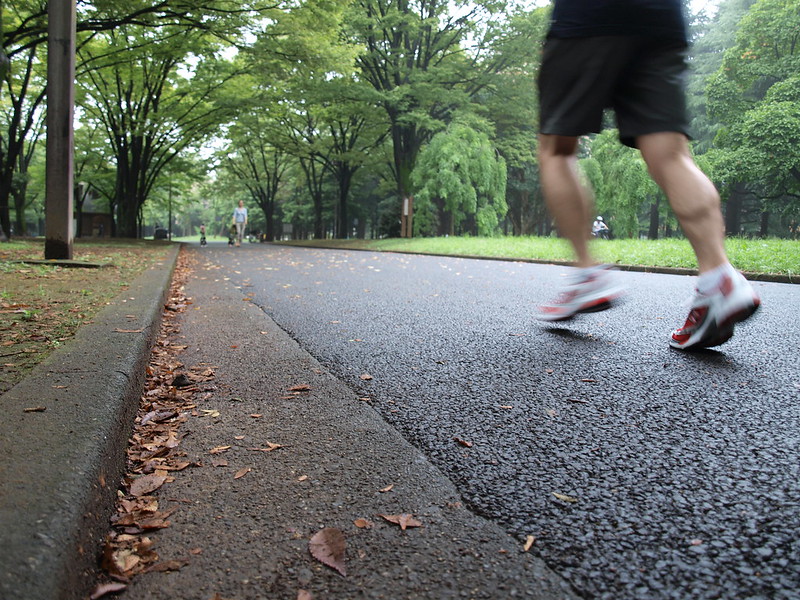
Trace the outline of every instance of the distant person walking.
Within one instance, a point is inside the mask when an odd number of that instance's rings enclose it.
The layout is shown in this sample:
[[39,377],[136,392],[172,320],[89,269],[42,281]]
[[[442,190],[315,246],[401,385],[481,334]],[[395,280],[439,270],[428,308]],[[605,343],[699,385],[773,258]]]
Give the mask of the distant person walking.
[[544,197],[561,235],[572,244],[578,266],[564,292],[553,302],[539,306],[538,318],[548,321],[568,320],[579,313],[608,309],[623,293],[607,266],[598,265],[590,253],[588,228],[594,209],[591,191],[584,186],[577,168],[578,137],[601,130],[604,108],[614,109],[621,142],[639,149],[653,179],[666,194],[674,212],[697,257],[700,274],[686,323],[671,333],[670,346],[681,349],[702,348],[722,344],[732,336],[735,324],[753,315],[761,302],[749,282],[730,265],[724,249],[724,224],[720,208],[720,198],[713,184],[694,163],[688,147],[688,129],[683,82],[686,70],[687,33],[680,0],[555,0],[539,78],[540,112],[539,158]]
[[244,205],[244,201],[240,200],[237,207],[234,209],[233,218],[233,224],[236,229],[236,240],[235,244],[238,248],[242,242],[246,225],[248,221],[247,209]]

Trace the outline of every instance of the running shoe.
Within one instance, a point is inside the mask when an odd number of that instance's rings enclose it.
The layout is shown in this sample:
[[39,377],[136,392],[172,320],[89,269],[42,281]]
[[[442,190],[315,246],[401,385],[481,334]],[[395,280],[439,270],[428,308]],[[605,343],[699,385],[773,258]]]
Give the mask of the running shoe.
[[562,292],[553,302],[539,306],[536,318],[546,321],[562,321],[570,319],[577,314],[601,311],[610,308],[623,294],[623,289],[615,282],[610,266],[605,265],[586,269],[582,269],[572,276],[570,281]]
[[735,324],[751,317],[760,307],[760,299],[750,283],[739,273],[724,275],[719,288],[711,294],[701,294],[697,289],[691,302],[689,314],[684,326],[672,332],[669,346],[679,349],[697,349],[717,346],[727,341],[732,337]]

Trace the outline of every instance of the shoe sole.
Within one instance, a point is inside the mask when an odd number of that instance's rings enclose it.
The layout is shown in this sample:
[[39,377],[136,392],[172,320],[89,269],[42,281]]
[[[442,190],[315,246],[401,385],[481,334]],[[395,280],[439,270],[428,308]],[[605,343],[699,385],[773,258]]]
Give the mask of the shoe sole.
[[579,314],[599,312],[606,310],[617,304],[621,296],[619,296],[610,299],[606,298],[599,301],[599,302],[587,304],[575,311],[564,315],[558,316],[544,315],[540,314],[536,316],[540,320],[550,322],[560,322],[569,320]]

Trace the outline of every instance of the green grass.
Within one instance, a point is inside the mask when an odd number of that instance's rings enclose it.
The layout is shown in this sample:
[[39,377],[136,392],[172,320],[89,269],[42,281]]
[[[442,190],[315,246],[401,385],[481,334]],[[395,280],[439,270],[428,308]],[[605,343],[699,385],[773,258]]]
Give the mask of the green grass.
[[[441,237],[404,239],[396,238],[376,240],[330,240],[289,242],[297,245],[385,251],[411,252],[463,256],[475,256],[542,261],[567,262],[572,260],[572,253],[568,243],[562,239],[551,237]],[[609,241],[598,240],[593,243],[593,251],[599,260],[611,264],[695,269],[696,265],[694,254],[688,242],[682,239],[644,240],[622,239]],[[796,276],[800,274],[800,241],[777,239],[760,239],[730,238],[726,241],[726,248],[732,263],[740,270],[750,273]]]

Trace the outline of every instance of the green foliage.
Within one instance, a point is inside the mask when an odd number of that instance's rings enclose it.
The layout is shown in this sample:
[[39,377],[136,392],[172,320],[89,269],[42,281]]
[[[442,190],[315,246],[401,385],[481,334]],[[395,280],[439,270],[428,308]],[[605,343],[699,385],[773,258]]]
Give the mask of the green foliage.
[[647,168],[638,151],[620,144],[617,129],[607,129],[593,138],[589,148],[590,156],[579,161],[583,172],[595,193],[596,211],[605,217],[615,237],[639,237],[639,211],[644,203],[654,202],[661,192],[648,173]]
[[724,125],[717,138],[717,145],[724,151],[714,154],[714,170],[727,176],[721,182],[726,185],[744,181],[759,188],[762,196],[785,197],[800,192],[800,79],[800,45],[798,35],[800,28],[800,9],[794,0],[759,0],[741,20],[736,37],[736,45],[726,52],[721,68],[711,80],[708,89],[709,109]]
[[[504,159],[497,154],[487,135],[461,123],[453,123],[443,132],[436,134],[420,155],[412,177],[415,193],[415,231],[422,235],[429,235],[437,232],[444,219],[449,223],[449,233],[468,231],[482,236],[496,233],[500,221],[505,215],[508,209],[505,199],[506,183],[506,164]],[[474,227],[467,227],[467,222],[474,222]]]

